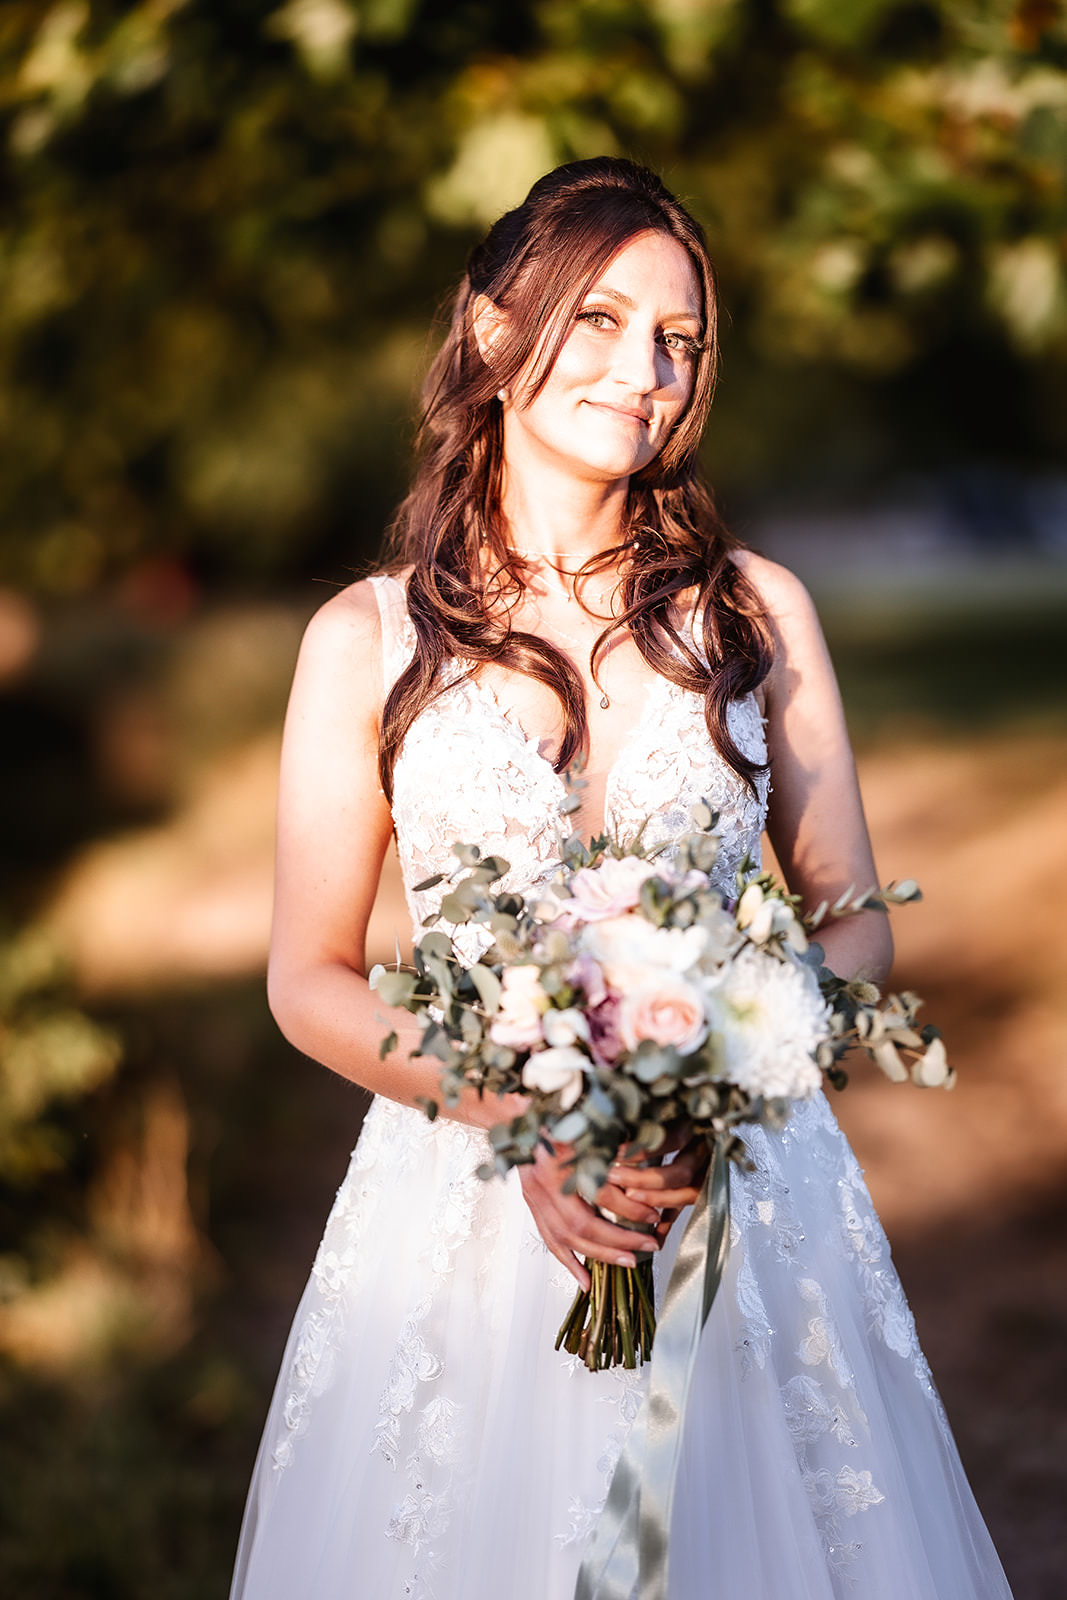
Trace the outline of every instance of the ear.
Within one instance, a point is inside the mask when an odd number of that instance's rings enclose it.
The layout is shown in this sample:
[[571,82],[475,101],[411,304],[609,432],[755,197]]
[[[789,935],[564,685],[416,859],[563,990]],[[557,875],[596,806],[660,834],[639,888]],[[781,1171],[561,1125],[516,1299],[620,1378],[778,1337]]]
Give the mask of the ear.
[[506,319],[505,314],[487,295],[480,294],[475,297],[472,308],[472,325],[479,353],[486,366],[493,368],[493,350],[504,329]]

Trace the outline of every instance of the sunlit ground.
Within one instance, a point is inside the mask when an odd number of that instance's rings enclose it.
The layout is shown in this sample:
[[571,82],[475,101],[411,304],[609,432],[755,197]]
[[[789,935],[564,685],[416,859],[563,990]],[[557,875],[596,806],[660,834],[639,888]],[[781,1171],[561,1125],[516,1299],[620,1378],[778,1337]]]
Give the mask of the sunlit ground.
[[[223,1594],[247,1475],[284,1334],[363,1108],[358,1092],[299,1059],[276,1037],[263,998],[279,718],[306,605],[236,606],[158,628],[120,612],[80,613],[43,626],[14,604],[0,614],[0,668],[8,664],[7,737],[24,756],[22,783],[3,800],[13,904],[69,954],[90,1014],[119,1030],[124,1064],[59,1116],[63,1158],[49,1182],[49,1228],[28,1257],[0,1256],[1,1480],[16,1485],[0,1504],[0,1590],[42,1597]],[[978,1495],[1021,1600],[1057,1594],[1067,1550],[1061,1513],[1067,1479],[1067,1286],[1062,1225],[1067,1208],[1067,1009],[1062,976],[1067,850],[1067,780],[1060,602],[1039,585],[1009,607],[859,619],[839,603],[827,613],[858,741],[864,791],[882,877],[918,877],[926,900],[895,915],[898,984],[920,988],[947,1038],[961,1078],[953,1095],[895,1087],[860,1065],[837,1102],[884,1218]],[[408,931],[394,862],[388,862],[372,929],[372,959]],[[30,1178],[5,1204],[7,1221],[18,1225],[38,1192]]]

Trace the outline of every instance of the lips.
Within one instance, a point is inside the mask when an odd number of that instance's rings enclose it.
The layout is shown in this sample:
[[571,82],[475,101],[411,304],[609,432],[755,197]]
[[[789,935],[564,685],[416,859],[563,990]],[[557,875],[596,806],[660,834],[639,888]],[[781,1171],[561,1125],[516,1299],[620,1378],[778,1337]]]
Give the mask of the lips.
[[652,422],[652,414],[633,408],[622,406],[616,406],[603,402],[586,402],[600,410],[646,427]]

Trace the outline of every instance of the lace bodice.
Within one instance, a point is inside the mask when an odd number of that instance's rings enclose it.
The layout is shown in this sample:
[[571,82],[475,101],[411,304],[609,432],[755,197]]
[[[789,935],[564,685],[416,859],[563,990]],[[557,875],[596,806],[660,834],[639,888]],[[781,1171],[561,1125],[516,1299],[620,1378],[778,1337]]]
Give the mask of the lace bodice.
[[[533,738],[501,705],[491,687],[455,663],[448,688],[420,714],[408,732],[395,768],[393,810],[399,856],[414,930],[438,907],[444,887],[416,892],[414,886],[437,873],[454,869],[453,843],[471,842],[510,861],[510,870],[501,887],[525,893],[549,874],[570,829],[560,810],[567,788]],[[768,792],[767,774],[757,775],[755,794],[720,757],[707,731],[702,698],[659,676],[647,686],[645,703],[607,775],[604,806],[606,828],[622,841],[635,836],[644,824],[648,844],[666,844],[690,830],[690,808],[704,798],[719,812],[723,843],[714,873],[719,887],[728,894],[746,852],[757,860]],[[388,688],[410,661],[416,643],[401,581],[385,575],[372,578],[382,618],[384,674]],[[763,723],[753,696],[732,703],[727,717],[731,733],[742,752],[759,763],[767,759]]]

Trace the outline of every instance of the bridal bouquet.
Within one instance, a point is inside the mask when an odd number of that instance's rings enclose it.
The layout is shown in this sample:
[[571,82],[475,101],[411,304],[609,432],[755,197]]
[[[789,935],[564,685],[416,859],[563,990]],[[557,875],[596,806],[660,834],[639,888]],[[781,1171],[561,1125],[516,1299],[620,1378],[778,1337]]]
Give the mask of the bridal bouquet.
[[[542,1139],[567,1152],[571,1185],[593,1203],[617,1157],[653,1160],[678,1132],[707,1137],[721,1174],[720,1237],[727,1206],[726,1164],[748,1159],[737,1129],[748,1121],[781,1127],[794,1101],[811,1097],[824,1081],[843,1087],[842,1056],[858,1045],[893,1079],[949,1087],[953,1079],[937,1029],[914,1026],[918,997],[907,992],[884,1001],[873,984],[842,981],[822,966],[822,950],[810,937],[825,919],[920,898],[914,882],[853,894],[801,917],[796,898],[747,861],[738,874],[736,899],[725,899],[710,878],[719,846],[713,812],[704,804],[693,812],[693,828],[667,860],[635,843],[570,839],[555,874],[526,896],[498,889],[509,863],[466,843],[454,846],[457,864],[438,914],[458,932],[430,931],[417,943],[413,968],[375,966],[369,981],[384,1003],[411,1011],[423,1026],[417,1052],[441,1059],[443,1099],[455,1104],[463,1090],[528,1096],[523,1114],[489,1129],[494,1161],[480,1170],[485,1178],[532,1160]],[[590,1260],[591,1287],[576,1296],[556,1342],[594,1369],[620,1363],[632,1367],[650,1355],[655,1328],[650,1254],[633,1269]],[[382,1042],[383,1055],[396,1047],[395,1033]],[[426,890],[445,880],[441,874],[418,887]]]

